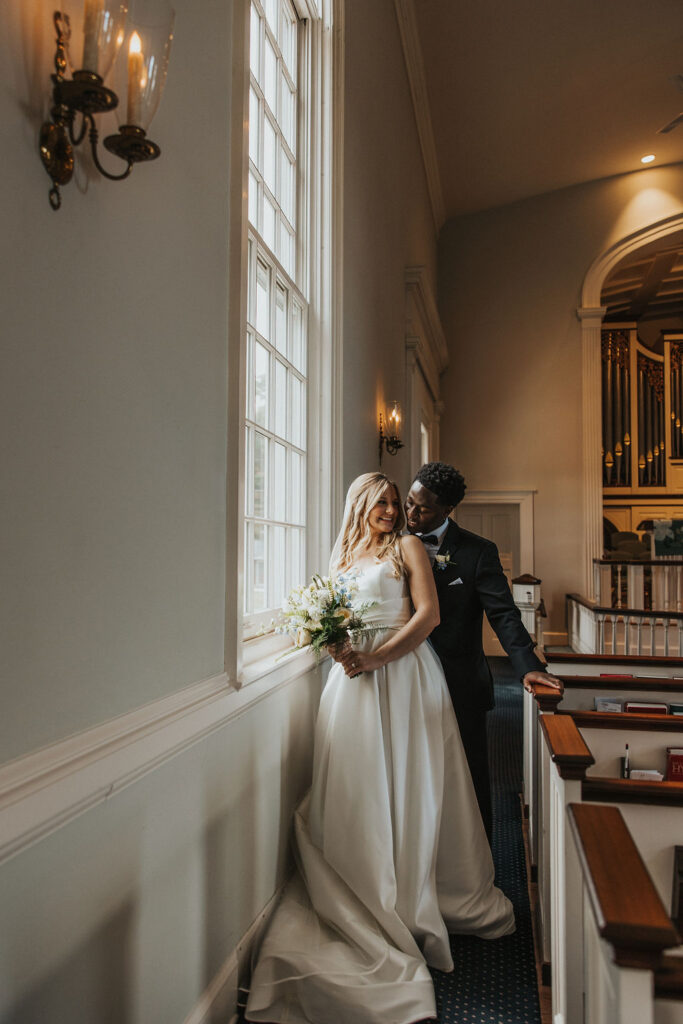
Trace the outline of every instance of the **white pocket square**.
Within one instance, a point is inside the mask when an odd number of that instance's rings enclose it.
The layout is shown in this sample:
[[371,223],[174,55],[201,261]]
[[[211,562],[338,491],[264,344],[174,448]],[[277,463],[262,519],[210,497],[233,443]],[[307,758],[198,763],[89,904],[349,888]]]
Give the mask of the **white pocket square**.
[[460,584],[464,584],[462,578],[458,577],[458,578],[452,581],[447,585],[451,586]]

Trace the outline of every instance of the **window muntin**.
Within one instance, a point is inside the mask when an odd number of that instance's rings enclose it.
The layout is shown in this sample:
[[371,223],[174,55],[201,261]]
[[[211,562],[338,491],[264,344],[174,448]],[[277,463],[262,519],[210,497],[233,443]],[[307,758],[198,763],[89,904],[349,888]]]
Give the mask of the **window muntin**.
[[300,108],[297,84],[298,62],[298,20],[292,3],[288,0],[252,0],[250,24],[249,168],[249,220],[287,274],[296,279],[297,193],[297,175],[299,168],[296,152],[298,131],[297,112]]
[[244,588],[245,637],[255,634],[264,619],[280,606],[288,590],[305,577],[305,527],[307,367],[307,308],[304,298],[261,239],[252,230],[248,245],[248,308],[246,338],[247,372],[245,431],[246,461],[245,488]]

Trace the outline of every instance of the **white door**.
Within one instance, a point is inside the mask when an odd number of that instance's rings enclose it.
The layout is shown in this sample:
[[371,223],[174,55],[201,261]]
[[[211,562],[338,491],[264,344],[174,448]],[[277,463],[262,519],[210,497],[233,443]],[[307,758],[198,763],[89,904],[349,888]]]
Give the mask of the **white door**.
[[[458,524],[467,530],[491,540],[497,545],[503,570],[510,584],[513,577],[520,573],[520,521],[518,504],[486,503],[469,503],[465,501],[455,510],[455,518]],[[484,616],[483,633],[484,653],[491,656],[504,656],[505,652],[500,643],[486,616]]]

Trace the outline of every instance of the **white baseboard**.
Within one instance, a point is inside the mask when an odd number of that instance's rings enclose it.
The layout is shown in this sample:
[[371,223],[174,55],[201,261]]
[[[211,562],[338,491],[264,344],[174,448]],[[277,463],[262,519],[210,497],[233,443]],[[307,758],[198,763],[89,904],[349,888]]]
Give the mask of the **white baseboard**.
[[95,806],[213,732],[239,717],[256,704],[314,667],[313,655],[304,654],[293,657],[269,673],[238,689],[232,686],[224,673],[196,683],[178,692],[0,766],[0,863],[53,832],[83,812]]
[[184,1024],[237,1024],[239,1014],[237,1004],[239,987],[248,985],[250,976],[252,955],[259,942],[284,887],[280,886],[236,946],[203,994],[197,1004],[185,1020]]

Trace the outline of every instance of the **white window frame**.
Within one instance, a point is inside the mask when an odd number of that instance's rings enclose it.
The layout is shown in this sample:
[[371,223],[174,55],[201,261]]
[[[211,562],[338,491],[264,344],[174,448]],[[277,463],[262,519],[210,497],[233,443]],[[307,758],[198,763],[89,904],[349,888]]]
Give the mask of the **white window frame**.
[[[299,15],[308,22],[299,57],[309,69],[306,100],[311,103],[310,165],[305,186],[300,179],[298,201],[308,242],[306,263],[297,267],[297,278],[309,301],[308,334],[308,402],[306,538],[306,575],[325,568],[341,512],[341,417],[342,219],[343,45],[344,17],[343,0],[292,0]],[[229,209],[230,222],[227,398],[227,495],[225,653],[225,671],[236,688],[268,674],[275,684],[281,676],[305,670],[311,659],[302,656],[277,663],[274,658],[284,639],[271,634],[243,641],[244,534],[243,523],[245,483],[244,421],[246,408],[246,339],[248,224],[249,114],[250,55],[249,50],[250,0],[236,0],[233,9],[233,68],[231,104],[233,129],[231,133]]]

